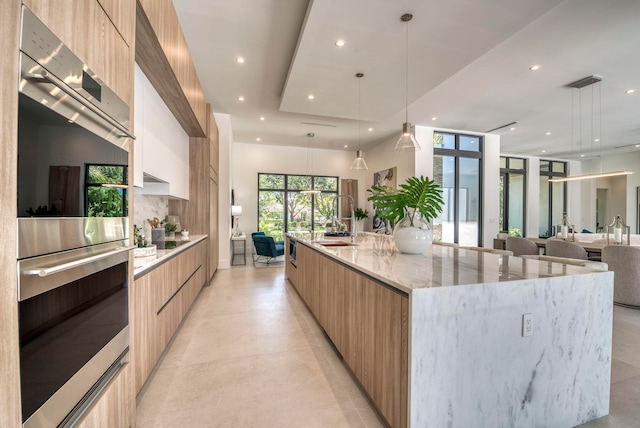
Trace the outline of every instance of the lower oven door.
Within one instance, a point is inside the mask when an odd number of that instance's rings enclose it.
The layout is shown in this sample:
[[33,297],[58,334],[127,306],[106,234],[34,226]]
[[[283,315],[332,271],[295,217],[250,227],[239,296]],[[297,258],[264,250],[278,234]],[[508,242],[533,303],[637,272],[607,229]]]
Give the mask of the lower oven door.
[[19,316],[22,412],[24,427],[57,426],[89,394],[100,379],[127,350],[129,342],[128,319],[128,263],[130,247],[126,247],[123,241],[58,253],[19,261]]

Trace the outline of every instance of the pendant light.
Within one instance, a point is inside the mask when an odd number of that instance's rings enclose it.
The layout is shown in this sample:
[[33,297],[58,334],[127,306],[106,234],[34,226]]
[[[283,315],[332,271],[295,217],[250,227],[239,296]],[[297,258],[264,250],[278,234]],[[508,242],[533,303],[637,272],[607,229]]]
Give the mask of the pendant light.
[[405,90],[405,122],[403,125],[402,133],[396,144],[395,149],[396,152],[402,152],[417,151],[421,149],[419,144],[413,134],[411,124],[408,120],[408,81],[409,59],[409,38],[408,33],[409,21],[413,18],[413,14],[406,13],[401,16],[401,21],[406,23],[406,47],[405,78],[406,85]]
[[[593,142],[598,141],[599,143],[600,172],[580,175],[573,175],[565,177],[550,178],[548,182],[564,182],[589,179],[629,175],[634,173],[630,171],[618,171],[602,172],[602,118],[601,111],[602,107],[601,94],[601,85],[602,77],[597,75],[592,75],[569,84],[568,86],[578,90],[580,108],[579,112],[580,116],[580,141],[582,141],[582,127],[581,123],[582,111],[581,91],[583,87],[591,86],[591,108],[592,112],[591,125],[591,155],[593,159]],[[594,99],[593,90],[596,83],[598,87],[599,121],[599,134],[597,140],[595,139],[593,130],[595,118],[594,109]],[[573,144],[573,118],[572,120],[572,146]],[[573,114],[573,97],[572,99],[572,116]]]
[[[313,172],[311,168],[312,160],[311,156],[310,141],[315,135],[314,133],[309,132],[307,135],[307,175],[312,175]],[[310,189],[307,190],[303,190],[299,192],[302,194],[317,194],[322,192],[320,190]]]
[[350,168],[352,170],[368,170],[368,167],[364,159],[364,153],[361,149],[361,85],[361,78],[365,75],[362,73],[358,73],[354,76],[358,79],[358,149],[356,153],[356,157],[353,162]]

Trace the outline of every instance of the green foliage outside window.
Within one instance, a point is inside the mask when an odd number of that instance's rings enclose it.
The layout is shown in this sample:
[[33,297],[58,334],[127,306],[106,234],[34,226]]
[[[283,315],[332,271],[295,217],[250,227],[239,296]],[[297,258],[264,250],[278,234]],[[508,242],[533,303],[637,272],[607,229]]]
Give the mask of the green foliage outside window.
[[[266,174],[260,173],[258,177],[258,201],[259,205],[258,230],[272,237],[277,241],[283,240],[285,231],[317,231],[324,230],[326,224],[332,217],[332,202],[338,190],[338,177],[274,174]],[[313,189],[320,190],[319,194],[305,194],[300,191]]]
[[87,217],[123,217],[127,216],[127,209],[128,201],[126,188],[118,187],[109,187],[104,185],[126,186],[127,182],[127,167],[123,165],[87,165],[85,179]]

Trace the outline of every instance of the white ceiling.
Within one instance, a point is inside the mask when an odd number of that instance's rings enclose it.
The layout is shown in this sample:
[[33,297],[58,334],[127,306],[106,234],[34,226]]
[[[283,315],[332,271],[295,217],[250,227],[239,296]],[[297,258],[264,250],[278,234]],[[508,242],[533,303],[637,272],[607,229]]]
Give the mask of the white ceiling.
[[[636,0],[316,0],[173,0],[206,95],[215,112],[231,114],[234,141],[291,146],[306,146],[306,133],[315,132],[314,147],[357,150],[359,124],[363,149],[387,141],[400,133],[405,117],[405,48],[406,26],[399,18],[406,11],[415,15],[409,25],[409,120],[416,125],[482,132],[516,121],[515,130],[501,129],[502,153],[543,156],[569,158],[635,150],[640,139],[640,1]],[[566,87],[569,83],[594,74],[602,76],[602,83],[579,90]],[[364,73],[359,104],[357,71]],[[337,39],[346,39],[346,45],[338,49],[334,44]],[[540,71],[529,71],[532,64],[541,64]],[[237,56],[244,56],[245,64],[236,63]],[[638,90],[633,94],[624,94],[630,87]],[[316,98],[311,101],[306,98],[311,92]]]

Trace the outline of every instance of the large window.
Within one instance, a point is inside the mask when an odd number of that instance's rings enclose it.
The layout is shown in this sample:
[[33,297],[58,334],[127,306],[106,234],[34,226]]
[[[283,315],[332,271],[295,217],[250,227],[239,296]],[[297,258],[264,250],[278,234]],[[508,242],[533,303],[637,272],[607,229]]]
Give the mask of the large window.
[[540,160],[540,194],[539,237],[549,237],[554,235],[554,225],[558,223],[561,219],[563,214],[566,210],[566,182],[548,182],[549,178],[554,177],[566,177],[567,173],[566,162],[544,160]]
[[95,165],[87,164],[85,174],[85,203],[86,215],[89,217],[125,217],[128,215],[127,210],[127,167],[123,165]]
[[481,244],[481,183],[482,137],[434,132],[434,180],[442,187],[444,203],[443,212],[434,221],[434,240],[455,243],[462,245],[476,246]]
[[[338,193],[338,177],[298,175],[258,173],[258,230],[263,231],[268,235],[273,236],[275,240],[283,240],[285,232],[304,231],[320,231],[325,230],[326,223],[331,220],[333,199]],[[316,194],[302,193],[306,190],[317,190],[321,192]]]
[[526,160],[520,158],[500,157],[500,209],[499,230],[510,234],[514,236],[524,236],[525,224],[526,202]]

